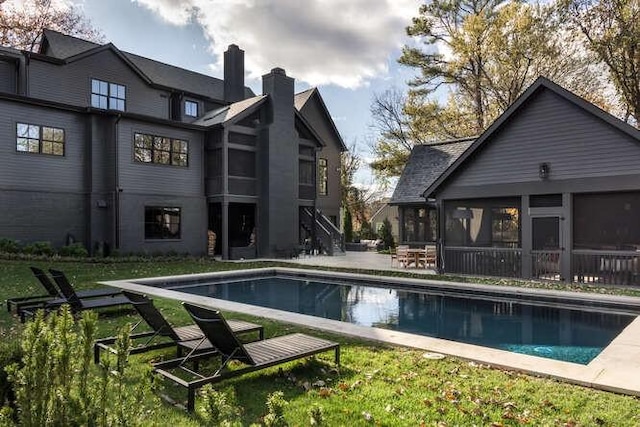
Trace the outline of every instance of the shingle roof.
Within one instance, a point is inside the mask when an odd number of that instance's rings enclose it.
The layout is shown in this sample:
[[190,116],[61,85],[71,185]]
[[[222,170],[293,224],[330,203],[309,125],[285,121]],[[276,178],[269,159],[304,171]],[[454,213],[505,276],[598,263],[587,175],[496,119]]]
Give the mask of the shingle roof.
[[191,124],[203,126],[211,126],[219,124],[222,124],[239,117],[243,112],[249,112],[246,110],[254,109],[251,107],[256,107],[264,101],[268,97],[265,95],[261,95],[231,104],[227,106],[206,112],[203,116]]
[[322,97],[317,88],[314,87],[294,95],[294,105],[297,111],[301,113],[304,107],[314,94],[316,95],[320,105],[333,132],[339,145],[341,152],[348,151],[348,150],[335,124]]
[[475,138],[463,139],[428,145],[418,145],[414,146],[401,176],[398,181],[392,197],[389,203],[392,204],[425,203],[425,199],[422,194],[433,182],[437,180],[442,173],[470,147]]
[[[155,84],[166,87],[223,101],[224,93],[224,80],[181,68],[123,51],[121,53]],[[45,30],[44,34],[49,46],[48,54],[60,59],[66,59],[95,48],[101,45],[74,37],[65,35],[51,30]],[[245,97],[251,97],[256,96],[250,88],[245,87]]]
[[294,99],[294,103],[295,107],[299,112],[313,94],[315,90],[315,88],[311,88],[309,89],[299,93],[295,94]]

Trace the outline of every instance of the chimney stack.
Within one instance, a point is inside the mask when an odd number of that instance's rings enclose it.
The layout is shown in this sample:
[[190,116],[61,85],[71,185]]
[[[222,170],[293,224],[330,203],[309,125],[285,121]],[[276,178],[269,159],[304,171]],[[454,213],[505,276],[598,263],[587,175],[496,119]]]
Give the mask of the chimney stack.
[[224,53],[224,100],[231,103],[244,99],[244,52],[236,45],[232,43]]

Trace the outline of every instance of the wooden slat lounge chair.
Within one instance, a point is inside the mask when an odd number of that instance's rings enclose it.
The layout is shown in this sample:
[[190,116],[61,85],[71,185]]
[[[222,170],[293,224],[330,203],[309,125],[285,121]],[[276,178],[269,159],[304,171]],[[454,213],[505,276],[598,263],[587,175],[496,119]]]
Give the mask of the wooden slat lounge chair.
[[[58,299],[63,299],[64,297],[52,282],[45,272],[41,269],[33,266],[29,268],[47,293],[42,295],[13,298],[7,300],[7,310],[10,312],[14,307],[17,312],[23,307],[43,304]],[[89,298],[119,295],[121,291],[115,288],[101,288],[78,291],[75,293],[81,298]],[[63,300],[61,304],[65,302]]]
[[20,319],[23,323],[27,316],[31,316],[39,309],[43,309],[49,311],[59,308],[62,304],[68,304],[72,312],[76,313],[85,310],[104,308],[132,304],[124,295],[119,293],[111,296],[106,296],[91,298],[80,298],[66,277],[63,272],[51,268],[49,272],[60,290],[63,298],[51,300],[41,304],[31,306],[23,307],[19,310]]
[[[129,299],[142,318],[132,329],[131,340],[143,339],[147,341],[131,349],[130,354],[136,354],[156,349],[177,346],[177,356],[181,356],[181,350],[185,348],[190,351],[201,341],[204,335],[200,328],[194,324],[174,328],[154,305],[152,300],[145,295],[126,291],[122,293]],[[257,332],[260,340],[264,339],[264,329],[261,325],[239,320],[228,320],[227,322],[234,333],[243,334]],[[102,349],[113,353],[114,349],[109,346],[116,342],[116,337],[107,337],[96,341],[94,345],[94,362],[99,363]],[[153,329],[147,332],[132,333],[143,320]],[[198,351],[209,351],[213,350],[212,344],[205,340],[199,345]],[[157,338],[160,342],[154,342]]]
[[[154,364],[154,371],[179,385],[186,388],[188,393],[187,409],[193,412],[195,401],[195,391],[206,384],[218,382],[222,380],[290,361],[328,351],[335,351],[335,363],[339,365],[340,357],[340,351],[338,343],[300,333],[296,333],[244,344],[239,341],[222,315],[217,311],[189,304],[183,303],[185,308],[203,332],[205,336],[217,351],[194,354],[197,347],[185,357],[161,362]],[[220,368],[211,375],[204,375],[197,372],[197,366],[192,370],[186,367],[186,363],[190,361],[196,362],[213,355],[221,356],[222,362]],[[173,369],[181,369],[195,379],[188,381],[172,373]],[[234,360],[243,363],[244,367],[232,370],[228,369],[228,363]]]

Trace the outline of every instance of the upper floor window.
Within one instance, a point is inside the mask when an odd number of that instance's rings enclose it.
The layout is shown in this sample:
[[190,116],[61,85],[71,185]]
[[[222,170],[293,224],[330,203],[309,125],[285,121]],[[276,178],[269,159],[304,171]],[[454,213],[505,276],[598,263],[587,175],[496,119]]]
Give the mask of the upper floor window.
[[181,209],[177,207],[166,207],[146,206],[145,210],[144,225],[145,239],[181,239]]
[[64,156],[64,150],[65,138],[63,129],[36,125],[31,124],[17,123],[17,131],[16,150],[20,152],[47,154],[60,156]]
[[324,195],[324,196],[328,195],[328,164],[327,159],[321,158],[318,161],[318,170],[319,188],[318,190],[320,195]]
[[183,140],[138,133],[134,133],[134,158],[136,162],[151,163],[179,166],[188,166],[188,142]]
[[125,86],[95,79],[92,79],[91,86],[91,103],[92,107],[104,109],[111,109],[125,111],[126,91]]
[[198,103],[193,101],[187,101],[189,100],[185,101],[185,115],[188,116],[193,117],[197,117],[198,115]]

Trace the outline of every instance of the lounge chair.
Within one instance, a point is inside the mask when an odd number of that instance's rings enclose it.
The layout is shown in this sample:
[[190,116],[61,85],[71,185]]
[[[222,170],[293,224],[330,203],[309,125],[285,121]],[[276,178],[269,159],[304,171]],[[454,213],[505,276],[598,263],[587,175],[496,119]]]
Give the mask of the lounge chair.
[[[22,307],[44,304],[57,299],[63,299],[64,297],[52,282],[45,272],[41,269],[33,266],[30,269],[43,287],[47,293],[42,295],[23,297],[12,298],[7,300],[7,310],[10,312],[13,306],[16,311],[20,311]],[[101,288],[96,289],[77,291],[76,294],[81,298],[89,298],[118,295],[121,291],[115,288]]]
[[[339,365],[340,357],[340,349],[338,343],[299,333],[292,334],[244,344],[239,341],[227,322],[218,311],[183,303],[185,308],[203,332],[205,337],[201,341],[208,340],[216,350],[212,352],[193,353],[198,349],[197,345],[187,356],[154,364],[154,371],[188,390],[187,410],[193,411],[195,402],[195,393],[197,389],[209,383],[213,383],[254,371],[331,350],[335,352],[335,363]],[[214,355],[221,356],[222,362],[220,367],[211,375],[205,375],[198,373],[197,362],[204,358],[209,358]],[[196,379],[188,381],[171,373],[172,369],[180,369]],[[247,366],[236,369],[228,370],[228,363],[235,360]],[[190,361],[196,362],[194,370],[189,369],[184,365]]]
[[24,322],[26,317],[32,315],[36,310],[41,309],[48,311],[56,309],[64,304],[68,304],[74,313],[87,310],[127,305],[131,304],[131,301],[127,299],[124,295],[118,294],[111,296],[107,296],[91,298],[80,298],[62,271],[50,269],[49,272],[60,290],[63,298],[51,300],[44,303],[32,306],[23,307],[19,312],[21,321]]
[[[159,310],[153,305],[153,301],[144,295],[127,291],[122,292],[129,299],[144,321],[151,327],[152,331],[130,334],[132,340],[145,338],[146,342],[133,348],[129,354],[136,354],[156,349],[177,346],[177,356],[181,356],[181,352],[184,348],[191,350],[200,342],[204,335],[198,326],[194,324],[186,326],[176,327],[171,326]],[[264,329],[261,325],[239,320],[229,320],[228,323],[234,333],[239,334],[258,332],[260,340],[264,339]],[[102,350],[114,352],[110,345],[116,341],[116,337],[108,337],[96,341],[94,345],[94,363],[99,363]],[[210,352],[213,348],[209,342],[205,340],[197,350]],[[132,327],[132,333],[142,321],[142,320]],[[159,342],[154,342],[154,339],[169,338]]]

